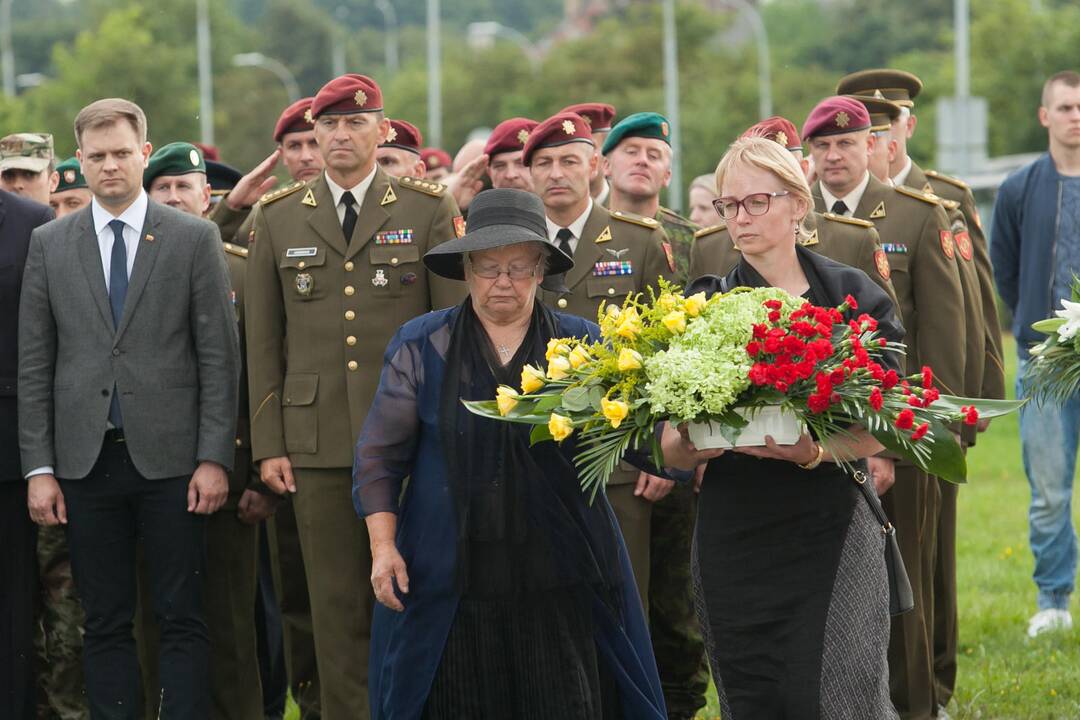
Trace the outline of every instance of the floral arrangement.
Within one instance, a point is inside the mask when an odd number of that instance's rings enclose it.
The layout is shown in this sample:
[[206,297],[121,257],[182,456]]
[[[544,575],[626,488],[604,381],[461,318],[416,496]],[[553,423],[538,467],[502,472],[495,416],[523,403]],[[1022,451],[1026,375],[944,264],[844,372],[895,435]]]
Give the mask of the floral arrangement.
[[1048,335],[1047,339],[1030,350],[1031,361],[1026,368],[1025,382],[1029,395],[1041,403],[1048,401],[1061,403],[1080,392],[1080,280],[1074,277],[1071,294],[1072,300],[1062,300],[1062,308],[1054,312],[1055,316],[1031,324],[1034,330]]
[[466,402],[470,410],[486,417],[533,425],[532,443],[551,439],[560,442],[579,432],[576,461],[583,490],[594,496],[627,450],[648,451],[657,467],[662,466],[657,429],[659,422],[719,424],[722,435],[735,445],[758,409],[778,406],[793,414],[823,442],[849,434],[849,426],[856,423],[868,429],[885,447],[911,460],[930,473],[962,483],[966,472],[964,457],[948,424],[958,422],[975,424],[981,414],[995,416],[1017,407],[1006,401],[975,401],[943,395],[934,387],[932,370],[926,366],[914,376],[902,377],[879,362],[885,352],[904,353],[904,346],[879,336],[877,320],[865,313],[845,322],[844,315],[858,310],[851,295],[837,308],[820,308],[775,288],[741,288],[706,299],[704,293],[684,297],[676,287],[662,282],[659,294],[629,296],[622,305],[602,306],[598,317],[602,338],[599,342],[570,338],[552,339],[546,351],[547,368],[524,367],[520,390],[500,385],[496,400]]

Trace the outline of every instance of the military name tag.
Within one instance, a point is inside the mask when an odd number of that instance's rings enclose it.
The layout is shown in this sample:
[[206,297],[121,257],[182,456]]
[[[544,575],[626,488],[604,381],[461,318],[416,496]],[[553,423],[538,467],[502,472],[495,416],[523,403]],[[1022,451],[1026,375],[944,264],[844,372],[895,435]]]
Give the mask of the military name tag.
[[317,253],[317,247],[304,247],[302,248],[288,248],[286,251],[286,258],[307,257],[314,257]]
[[881,247],[886,253],[903,254],[908,254],[908,248],[906,244],[900,243],[881,243]]
[[314,280],[310,273],[304,272],[296,274],[295,283],[297,292],[302,296],[309,296],[313,290]]
[[603,261],[595,263],[592,274],[599,277],[606,276],[618,276],[631,275],[633,272],[632,262],[628,260],[623,261]]
[[409,228],[379,232],[374,235],[374,243],[377,245],[386,245],[409,244],[413,243],[413,229]]

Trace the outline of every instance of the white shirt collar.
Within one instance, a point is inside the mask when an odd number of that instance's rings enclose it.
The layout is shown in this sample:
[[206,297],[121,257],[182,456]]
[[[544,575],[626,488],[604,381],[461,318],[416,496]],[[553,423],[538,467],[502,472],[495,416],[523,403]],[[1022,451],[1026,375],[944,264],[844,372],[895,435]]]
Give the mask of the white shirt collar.
[[851,217],[858,206],[870,180],[870,173],[866,171],[863,180],[849,193],[845,197],[839,198],[833,195],[828,189],[824,182],[820,182],[820,187],[827,212],[832,212],[832,208],[837,200],[843,200],[848,209],[846,216]]
[[[567,227],[571,232],[573,236],[572,243],[580,238],[587,220],[594,207],[594,202],[591,197],[584,212]],[[548,233],[548,237],[551,242],[556,242],[556,236],[558,232],[563,226],[554,223],[550,218],[545,215],[545,217]]]
[[95,234],[99,236],[111,220],[118,219],[123,222],[136,233],[142,232],[148,206],[148,198],[144,190],[140,189],[139,194],[133,202],[118,216],[114,215],[100,204],[96,196],[92,197],[91,207],[94,224]]
[[335,207],[339,207],[341,203],[341,197],[347,190],[351,191],[358,207],[363,205],[365,196],[373,181],[377,168],[376,164],[367,176],[363,179],[355,186],[351,188],[344,188],[333,181],[329,174],[324,169],[324,176],[333,198]]
[[909,155],[906,159],[904,167],[892,178],[894,186],[904,186],[912,168],[912,161]]

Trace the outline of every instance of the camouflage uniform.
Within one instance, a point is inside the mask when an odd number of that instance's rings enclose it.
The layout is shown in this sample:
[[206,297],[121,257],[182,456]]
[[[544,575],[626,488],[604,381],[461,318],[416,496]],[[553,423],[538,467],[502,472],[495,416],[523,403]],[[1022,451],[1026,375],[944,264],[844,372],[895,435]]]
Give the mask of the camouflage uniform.
[[82,720],[90,718],[85,698],[85,683],[82,665],[82,657],[85,616],[77,596],[72,574],[69,549],[64,528],[60,526],[46,526],[39,529],[37,548],[42,596],[41,614],[35,637],[37,657],[39,699],[38,704],[38,717],[47,720]]
[[660,224],[667,237],[674,256],[675,266],[675,281],[684,288],[692,278],[689,278],[690,253],[694,238],[694,233],[700,228],[692,222],[671,210],[662,206],[654,217]]

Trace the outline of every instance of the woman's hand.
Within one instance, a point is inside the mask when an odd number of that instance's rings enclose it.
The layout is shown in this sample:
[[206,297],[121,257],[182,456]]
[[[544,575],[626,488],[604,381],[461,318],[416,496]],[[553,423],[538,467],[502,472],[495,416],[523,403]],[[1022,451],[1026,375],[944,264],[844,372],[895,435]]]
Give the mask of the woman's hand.
[[382,604],[392,610],[399,612],[404,611],[404,606],[395,593],[394,588],[395,581],[402,594],[409,594],[409,581],[406,564],[397,549],[394,541],[388,541],[372,545],[372,570],[371,579],[376,599]]
[[785,461],[803,465],[810,463],[816,459],[818,455],[817,443],[805,432],[794,445],[778,445],[772,436],[766,436],[766,446],[758,446],[736,447],[733,451],[759,458],[764,458]]
[[723,454],[723,449],[698,450],[690,440],[688,435],[686,423],[684,423],[675,428],[669,423],[665,423],[661,437],[661,447],[666,465],[683,470],[692,470],[714,458]]

